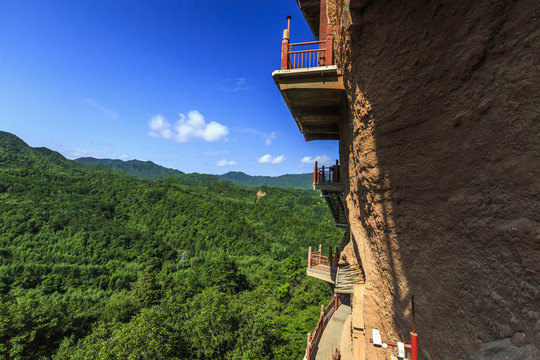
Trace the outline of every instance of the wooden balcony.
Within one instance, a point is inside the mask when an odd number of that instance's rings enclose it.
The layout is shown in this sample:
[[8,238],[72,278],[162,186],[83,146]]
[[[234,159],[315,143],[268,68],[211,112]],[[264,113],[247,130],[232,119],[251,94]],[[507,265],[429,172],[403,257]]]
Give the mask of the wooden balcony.
[[339,163],[336,159],[336,164],[328,167],[323,166],[319,167],[317,162],[315,162],[314,171],[314,179],[313,188],[314,190],[336,192],[344,192],[344,185],[341,180],[340,169]]
[[333,54],[333,45],[332,28],[328,26],[318,41],[295,43],[289,43],[290,25],[290,17],[288,27],[284,32],[282,46],[281,69],[273,72],[272,76],[282,95],[299,129],[306,141],[315,140],[339,140],[339,123],[343,115],[343,105],[345,96],[342,73],[334,63]]

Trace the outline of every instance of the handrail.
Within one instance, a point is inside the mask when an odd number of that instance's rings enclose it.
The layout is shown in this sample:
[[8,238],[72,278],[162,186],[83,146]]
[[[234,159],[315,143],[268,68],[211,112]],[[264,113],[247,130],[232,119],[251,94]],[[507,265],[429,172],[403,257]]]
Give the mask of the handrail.
[[318,162],[315,162],[314,171],[314,183],[323,183],[328,182],[333,183],[337,183],[341,182],[340,173],[340,167],[339,162],[337,159],[335,165],[325,168],[324,164],[320,169],[318,166]]
[[322,246],[320,243],[318,251],[312,251],[312,247],[310,245],[308,252],[308,269],[313,268],[320,265],[328,267],[328,269],[319,269],[322,270],[330,271],[330,269],[338,266],[340,255],[340,250],[338,246],[336,246],[335,255],[333,255],[331,246],[329,249],[329,255],[327,256],[322,255]]
[[313,350],[319,345],[319,341],[326,326],[337,309],[341,305],[345,299],[345,296],[347,296],[335,294],[327,306],[321,305],[321,312],[316,326],[313,333],[307,333],[307,342],[305,360],[312,360],[314,354]]
[[308,41],[310,42],[305,42],[295,43],[289,44],[290,47],[295,46],[306,45],[323,44],[327,41]]
[[[333,65],[333,38],[331,25],[327,27],[326,40],[293,43],[289,43],[290,37],[290,17],[287,17],[288,21],[288,27],[284,30],[282,43],[281,66],[281,70],[307,68],[322,66],[328,66]],[[318,49],[313,49],[293,50],[293,47],[306,46],[313,46],[318,45]]]

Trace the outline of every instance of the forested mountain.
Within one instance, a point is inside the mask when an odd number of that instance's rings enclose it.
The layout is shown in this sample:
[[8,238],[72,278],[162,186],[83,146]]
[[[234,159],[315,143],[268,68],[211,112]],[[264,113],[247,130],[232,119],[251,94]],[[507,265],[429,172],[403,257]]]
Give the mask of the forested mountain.
[[99,159],[91,157],[85,157],[74,160],[81,163],[98,163],[110,168],[120,170],[139,179],[154,180],[161,180],[172,177],[185,181],[196,182],[209,182],[217,179],[228,180],[246,186],[252,187],[269,186],[285,188],[312,189],[313,176],[311,173],[305,174],[288,174],[274,177],[268,176],[254,176],[248,175],[242,172],[229,172],[222,175],[198,174],[186,174],[178,170],[167,168],[156,164],[150,161],[144,161],[134,160],[124,161],[116,159]]
[[[31,148],[12,134],[0,133],[0,359],[300,359],[305,349],[305,336],[316,324],[321,304],[329,301],[328,286],[305,275],[307,247],[321,243],[326,247],[338,243],[342,234],[333,226],[327,208],[314,191],[262,187],[267,195],[258,199],[254,189],[216,180],[202,182],[195,177],[184,181],[173,178],[157,181],[140,180],[101,166],[75,163],[50,150]],[[190,262],[193,253],[193,269]]]
[[176,177],[185,173],[178,170],[167,168],[156,164],[151,161],[145,161],[133,160],[125,161],[117,159],[99,159],[91,157],[83,157],[74,160],[81,163],[98,163],[110,168],[120,170],[137,178],[149,180],[161,180],[168,177]]
[[268,176],[251,176],[241,172],[229,172],[222,175],[218,175],[218,178],[235,182],[242,185],[251,187],[268,186],[286,188],[309,189],[313,189],[312,185],[313,183],[313,173],[299,174],[288,174],[274,177]]

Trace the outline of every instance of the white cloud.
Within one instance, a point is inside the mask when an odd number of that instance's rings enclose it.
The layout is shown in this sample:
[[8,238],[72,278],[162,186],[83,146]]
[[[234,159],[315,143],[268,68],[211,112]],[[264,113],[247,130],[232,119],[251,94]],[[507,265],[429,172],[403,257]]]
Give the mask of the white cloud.
[[225,159],[220,159],[216,164],[216,165],[221,167],[226,166],[234,166],[239,165],[234,161],[228,161]]
[[259,158],[258,159],[257,161],[262,164],[270,163],[272,160],[272,156],[270,154],[266,154]]
[[276,132],[271,132],[270,134],[266,136],[265,145],[271,145],[273,140],[277,137],[277,136]]
[[227,150],[222,150],[224,151],[215,151],[205,152],[204,151],[203,156],[208,156],[206,157],[213,156],[217,156],[227,154],[231,152]]
[[96,158],[103,158],[103,155],[99,153],[86,150],[78,148],[77,148],[73,150],[61,151],[62,154],[68,158],[93,157]]
[[124,160],[129,158],[130,157],[126,154],[122,154],[118,156],[120,160],[121,159]]
[[285,155],[282,155],[274,157],[270,154],[266,154],[257,159],[258,162],[262,164],[269,164],[267,163],[276,164],[280,164],[286,159]]
[[321,156],[317,156],[314,158],[306,156],[301,159],[301,162],[307,164],[313,164],[317,161],[320,164],[331,164],[329,163],[331,159],[328,156],[324,155],[319,155]]
[[112,110],[106,108],[93,99],[87,98],[83,98],[82,101],[91,105],[99,110],[105,114],[105,115],[114,119],[118,119],[118,114]]
[[217,86],[221,89],[227,91],[231,91],[235,92],[239,91],[246,90],[249,88],[247,81],[247,79],[243,77],[239,77],[232,80],[230,79],[226,79],[221,82],[222,83]]
[[265,145],[271,145],[274,139],[276,139],[279,134],[278,132],[273,131],[269,134],[264,133],[259,131],[255,129],[247,128],[240,128],[238,129],[232,129],[235,131],[242,133],[248,133],[254,135],[259,136],[263,138],[265,142]]
[[286,157],[283,155],[281,155],[276,157],[270,162],[273,164],[280,164],[284,161]]
[[88,154],[89,153],[87,150],[83,150],[83,149],[78,148],[74,150],[72,150],[67,152],[67,155],[71,157],[82,157]]
[[228,127],[213,121],[209,123],[206,122],[202,114],[196,110],[188,112],[187,116],[183,114],[179,114],[180,118],[174,125],[168,122],[166,118],[159,114],[151,118],[148,124],[151,130],[148,134],[153,137],[161,137],[168,140],[171,139],[177,142],[186,142],[195,139],[200,139],[209,142],[224,140],[228,133]]

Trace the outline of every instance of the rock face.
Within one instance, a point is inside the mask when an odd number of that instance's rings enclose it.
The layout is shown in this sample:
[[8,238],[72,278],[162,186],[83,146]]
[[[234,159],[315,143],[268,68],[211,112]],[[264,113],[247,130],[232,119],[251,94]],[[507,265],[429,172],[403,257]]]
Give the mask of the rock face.
[[[350,1],[360,9],[347,12],[346,0],[329,0],[329,18],[334,30],[336,63],[344,70],[348,118],[340,124],[340,159],[348,185],[346,200],[356,251],[364,265],[366,274],[365,321],[368,337],[372,328],[379,328],[384,340],[408,342],[411,329],[410,298],[415,295],[421,359],[540,359],[540,353],[540,62],[540,4],[539,0],[415,1]],[[390,351],[368,346],[367,359],[387,359]]]

